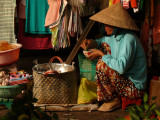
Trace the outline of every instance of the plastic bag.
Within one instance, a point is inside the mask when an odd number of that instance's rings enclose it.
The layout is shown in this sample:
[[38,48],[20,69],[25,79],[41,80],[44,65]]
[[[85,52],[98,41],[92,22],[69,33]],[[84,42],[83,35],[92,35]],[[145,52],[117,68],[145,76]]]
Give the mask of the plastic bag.
[[81,78],[80,86],[79,87],[78,96],[77,103],[80,104],[86,104],[95,102],[97,99],[97,86],[96,82],[91,81],[86,78]]
[[29,79],[29,74],[22,70],[23,71],[21,71],[10,73],[10,80],[9,81],[10,85],[16,85],[26,83],[28,83]]

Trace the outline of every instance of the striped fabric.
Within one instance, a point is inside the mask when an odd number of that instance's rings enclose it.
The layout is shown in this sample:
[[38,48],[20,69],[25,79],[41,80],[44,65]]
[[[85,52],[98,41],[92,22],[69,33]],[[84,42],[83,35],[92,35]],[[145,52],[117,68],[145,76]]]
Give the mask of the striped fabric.
[[129,1],[123,0],[123,6],[125,9],[129,9]]
[[16,41],[14,31],[14,17],[16,4],[16,0],[0,0],[0,40],[2,40],[6,41],[10,43],[15,43]]

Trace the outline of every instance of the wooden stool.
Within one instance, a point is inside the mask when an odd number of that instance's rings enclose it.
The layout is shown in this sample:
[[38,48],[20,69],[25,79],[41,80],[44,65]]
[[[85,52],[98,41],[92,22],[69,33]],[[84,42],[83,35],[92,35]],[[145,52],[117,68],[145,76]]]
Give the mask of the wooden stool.
[[[150,105],[154,102],[156,102],[157,105],[160,105],[160,93],[159,95],[160,91],[160,77],[158,76],[154,76],[150,82],[149,95],[149,105]],[[154,100],[152,100],[153,95],[154,96],[156,96],[156,99]]]
[[121,97],[122,103],[122,110],[125,110],[128,105],[133,104],[141,105],[141,103],[142,99],[130,99],[125,97]]

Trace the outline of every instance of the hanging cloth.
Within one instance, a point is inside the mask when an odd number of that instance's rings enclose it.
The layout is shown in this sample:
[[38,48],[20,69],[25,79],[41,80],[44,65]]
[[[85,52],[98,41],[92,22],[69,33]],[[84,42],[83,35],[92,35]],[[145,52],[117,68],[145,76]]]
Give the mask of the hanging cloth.
[[52,28],[51,33],[52,31],[52,37],[51,40],[52,46],[54,49],[57,43],[57,38],[58,30],[58,26],[54,26],[56,27]]
[[46,17],[45,22],[45,26],[49,26],[50,29],[59,24],[61,18],[63,14],[65,8],[67,4],[67,1],[65,0],[48,0],[49,7]]
[[159,15],[160,7],[160,1],[158,0],[157,0],[155,12],[155,16],[153,28],[153,44],[160,44],[160,13]]
[[122,4],[125,9],[129,9],[129,0],[122,0]]
[[153,25],[154,20],[153,22],[153,20],[155,16],[154,14],[155,10],[154,11],[155,7],[155,2],[154,4],[155,0],[150,0],[150,25]]
[[147,55],[148,65],[147,63],[148,67],[151,67],[152,65],[152,46],[153,42],[152,44],[153,39],[152,41],[153,37],[153,29],[151,25],[150,25],[148,39],[148,51]]
[[61,0],[48,0],[49,9],[48,10],[45,21],[45,26],[47,26],[58,21],[59,17],[59,12],[61,4]]
[[[87,14],[90,10],[89,9],[92,8],[90,4],[90,8],[88,7],[87,4],[87,2],[91,1],[89,0],[69,0],[69,4],[73,9],[73,7],[78,8],[79,14],[81,15],[86,12]],[[94,1],[95,0],[92,0],[92,4]],[[85,8],[87,6],[87,9],[86,11]],[[85,15],[86,15],[86,14],[85,13]],[[84,7],[84,6],[85,6],[85,7]]]
[[66,16],[65,15],[63,16],[62,17],[59,25],[54,27],[51,29],[52,32],[52,36],[51,41],[53,49],[57,50],[56,51],[60,49],[61,48],[65,48],[69,46],[70,44],[70,43],[67,39],[67,33],[66,29],[67,31],[66,26]]
[[149,23],[150,11],[150,0],[146,0],[145,5],[145,19],[146,23],[150,24]]
[[21,2],[25,7],[26,5],[26,0],[21,0]]
[[138,7],[137,3],[137,0],[131,0],[131,7],[133,8],[137,8]]
[[25,19],[26,19],[26,13],[25,15],[26,11],[25,12],[26,7],[25,0],[19,0],[19,7],[18,14],[18,18]]
[[[75,37],[77,34],[77,38],[79,34],[80,35],[81,35],[83,30],[82,27],[82,25],[80,17],[78,10],[78,8],[76,7],[72,7],[72,9],[70,13],[69,23],[68,28],[68,32],[70,36]],[[78,40],[78,38],[76,39]]]
[[140,11],[143,11],[144,9],[144,0],[140,0],[140,6],[139,7]]
[[[66,21],[67,21],[66,19],[66,15],[64,11],[67,4],[67,1],[65,0],[61,0],[61,4],[58,11],[55,12],[58,12],[58,18],[55,13],[54,15],[54,19],[55,17],[57,21],[52,22],[54,21],[52,21],[48,26],[51,30],[52,34],[51,41],[53,49],[58,50],[61,48],[64,48],[68,46],[69,44],[70,46],[70,42],[68,42],[67,37]],[[48,10],[48,14],[49,16],[49,12]],[[47,20],[47,17],[46,18]]]
[[144,12],[145,16],[145,19],[148,24],[153,25],[153,20],[155,16],[154,12],[156,11],[154,10],[155,8],[154,4],[155,5],[154,1],[155,2],[154,0],[146,0],[145,3],[145,14]]
[[141,38],[140,39],[146,54],[148,63],[148,65],[147,63],[148,67],[151,67],[152,65],[151,58],[152,60],[152,46],[153,32],[152,26],[150,25],[145,21],[144,21],[141,32]]
[[18,43],[21,43],[22,44],[22,48],[25,49],[31,49],[38,50],[42,49],[40,50],[45,49],[50,49],[52,48],[51,41],[51,35],[49,34],[46,35],[46,37],[34,37],[28,36],[24,34],[25,32],[25,19],[18,19],[19,23],[18,28],[18,34],[17,39]]
[[113,0],[113,4],[120,3],[121,3],[121,0]]
[[[58,13],[59,14],[58,17],[57,21],[51,21],[53,22],[50,21],[51,24],[50,24],[47,26],[51,29],[59,24],[60,24],[61,18],[64,12],[65,8],[67,4],[67,1],[65,0],[61,0],[61,5],[59,10]],[[54,17],[58,15],[54,14]],[[52,17],[53,17],[53,16],[52,15]],[[47,20],[47,17],[46,18]]]
[[113,4],[113,0],[109,0],[109,7]]
[[138,13],[140,9],[140,0],[137,0],[137,7],[133,8],[134,13]]
[[149,24],[145,21],[144,21],[142,26],[140,39],[146,54],[147,56],[148,47],[148,43],[149,29]]
[[9,43],[15,43],[17,42],[15,38],[14,29],[14,24],[15,26],[14,21],[15,23],[14,19],[15,11],[16,4],[16,0],[0,0],[0,39],[8,42]]
[[50,29],[45,27],[44,24],[45,26],[45,19],[47,12],[47,11],[49,7],[47,1],[48,0],[26,0],[26,21],[25,32],[33,34],[51,34]]

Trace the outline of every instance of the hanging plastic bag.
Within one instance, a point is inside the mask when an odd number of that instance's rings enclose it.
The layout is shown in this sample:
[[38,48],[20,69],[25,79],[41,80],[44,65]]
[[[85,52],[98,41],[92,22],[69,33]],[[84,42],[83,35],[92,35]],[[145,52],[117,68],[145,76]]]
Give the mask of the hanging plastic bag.
[[80,104],[87,104],[95,102],[97,99],[97,86],[96,82],[91,81],[86,78],[81,78],[80,86],[79,87],[78,96],[77,103]]

